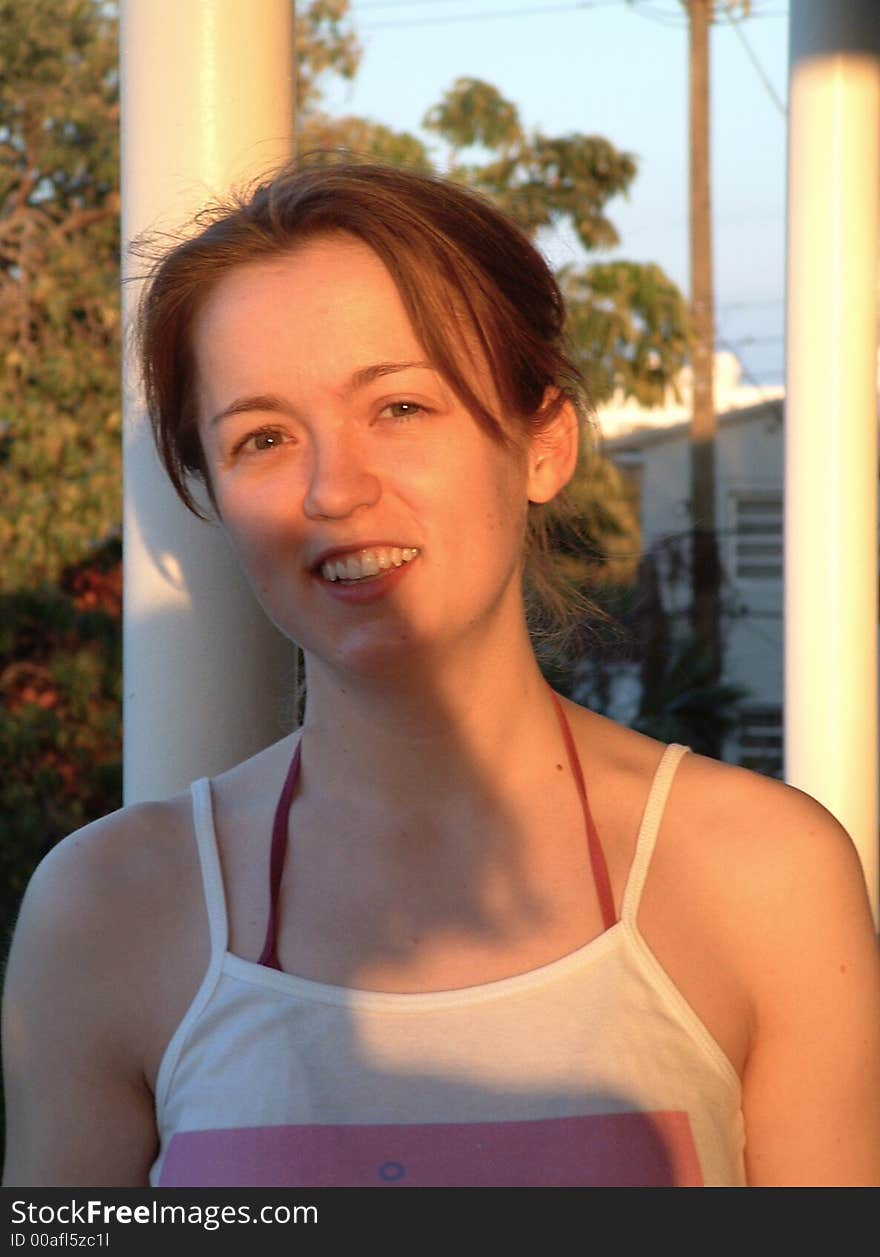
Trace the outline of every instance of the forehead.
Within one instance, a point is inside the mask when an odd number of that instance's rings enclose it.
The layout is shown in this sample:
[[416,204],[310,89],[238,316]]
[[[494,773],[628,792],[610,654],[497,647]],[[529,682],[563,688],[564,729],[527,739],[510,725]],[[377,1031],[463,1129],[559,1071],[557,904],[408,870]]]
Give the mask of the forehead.
[[392,276],[374,251],[355,237],[335,236],[313,240],[290,252],[236,267],[223,276],[210,291],[195,323],[194,336],[198,348],[203,349],[206,340],[231,333],[236,339],[250,331],[292,335],[306,345],[332,334],[344,335],[347,328],[365,335],[371,327],[377,335],[415,336],[407,311]]
[[[376,252],[356,236],[340,233],[319,237],[281,255],[236,267],[223,276],[211,290],[192,327],[196,404],[200,419],[230,403],[230,395],[276,391],[339,390],[354,373],[379,362],[430,361],[455,395],[458,391],[444,364],[452,363],[493,417],[499,415],[498,397],[483,352],[455,295],[454,284],[440,276],[424,277],[417,294],[420,323],[428,319],[435,353],[419,338],[393,276]],[[406,276],[408,283],[423,279],[419,274]]]

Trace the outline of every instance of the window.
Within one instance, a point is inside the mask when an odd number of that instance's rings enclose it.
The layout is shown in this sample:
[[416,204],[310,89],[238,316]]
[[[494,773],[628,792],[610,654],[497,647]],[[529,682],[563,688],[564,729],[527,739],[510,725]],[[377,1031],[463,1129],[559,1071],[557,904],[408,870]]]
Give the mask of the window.
[[739,492],[733,495],[733,578],[738,581],[781,581],[783,576],[783,520],[782,497],[778,492]]
[[740,722],[737,736],[736,761],[742,767],[773,777],[782,778],[784,769],[783,752],[783,728],[781,707],[772,705],[760,706],[742,707],[740,711]]

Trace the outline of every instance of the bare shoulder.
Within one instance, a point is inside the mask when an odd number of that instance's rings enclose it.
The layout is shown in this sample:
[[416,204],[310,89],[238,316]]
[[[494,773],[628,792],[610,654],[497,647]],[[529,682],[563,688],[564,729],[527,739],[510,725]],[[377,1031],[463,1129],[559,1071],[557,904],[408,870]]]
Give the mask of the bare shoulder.
[[725,892],[743,913],[753,912],[760,917],[784,907],[778,926],[783,929],[787,920],[794,921],[800,905],[811,904],[816,897],[833,906],[837,895],[853,898],[867,909],[867,895],[858,855],[846,830],[823,805],[802,790],[738,767],[689,753],[681,762],[669,803],[667,829],[674,831],[684,854],[699,869],[713,868],[723,877]]
[[[10,953],[9,983],[39,971],[50,988],[60,982],[79,992],[80,1001],[94,1000],[93,1016],[97,1024],[121,1024],[126,1050],[152,1083],[164,1045],[195,990],[208,962],[208,929],[188,793],[162,801],[139,803],[105,816],[62,840],[37,867],[24,898]],[[33,987],[33,998],[40,998],[40,987]]]
[[[774,929],[797,928],[797,913],[812,910],[811,900],[818,896],[829,911],[841,902],[857,907],[863,925],[869,908],[859,857],[847,832],[825,807],[803,791],[748,770],[690,752],[681,757],[669,790],[649,880],[662,883],[667,911],[687,910],[682,898],[707,904],[713,919],[761,922],[761,933],[766,935],[768,913],[772,913]],[[611,856],[615,844],[627,849],[629,859],[656,773],[667,749],[662,743],[574,705],[568,705],[600,834],[610,836]]]
[[[684,757],[669,801],[666,837],[659,848],[659,893],[677,888],[679,910],[690,934],[697,937],[717,988],[742,1011],[739,1024],[748,1026],[741,1069],[749,1182],[768,1185],[880,1184],[880,956],[860,859],[851,838],[829,811],[802,790],[694,755]],[[663,912],[655,897],[655,920]],[[682,955],[684,933],[675,940]]]
[[[667,976],[697,1015],[740,1078],[747,1180],[752,1185],[880,1185],[880,958],[860,860],[849,835],[827,809],[804,792],[745,770],[691,753],[680,758],[663,811],[637,916],[639,931]],[[622,890],[664,746],[574,706],[570,713],[591,801],[618,895]]]
[[[75,832],[52,849],[34,872],[23,901],[8,960],[3,999],[3,1059],[8,1121],[7,1181],[33,1185],[89,1184],[142,1185],[155,1148],[151,1071],[207,960],[202,922],[186,923],[199,896],[197,859],[183,799],[125,808]],[[172,946],[186,959],[182,967],[172,964]]]
[[[803,791],[748,770],[691,752],[680,758],[664,812],[657,857],[670,860],[696,874],[711,868],[717,881],[723,872],[726,890],[761,909],[773,894],[792,889],[794,879],[825,885],[832,874],[863,895],[864,887],[858,856],[847,832],[824,806]],[[591,795],[626,808],[629,824],[641,814],[667,747],[656,740],[569,703]]]
[[117,929],[131,938],[140,923],[155,919],[154,913],[176,897],[173,889],[191,882],[197,863],[186,796],[180,796],[166,801],[137,804],[116,811],[76,831],[52,848],[34,871],[23,901],[15,938],[38,930],[42,940],[90,946],[107,953],[108,963],[113,963],[111,943],[118,940]]
[[827,941],[841,932],[856,932],[864,942],[873,938],[867,891],[858,854],[847,832],[825,807],[803,791],[739,767],[691,753],[682,758],[673,781],[663,819],[648,887],[655,921],[671,909],[715,943],[743,977],[750,992],[773,992],[773,976],[780,971],[769,955],[806,960],[805,933],[812,938],[820,927]]
[[708,941],[706,951],[733,992],[741,992],[749,1023],[748,1049],[742,1074],[748,1181],[768,1185],[880,1185],[880,959],[861,863],[848,833],[822,805],[801,790],[697,756],[686,756],[670,797],[667,840],[659,852],[667,891],[676,877],[696,903],[682,911]]

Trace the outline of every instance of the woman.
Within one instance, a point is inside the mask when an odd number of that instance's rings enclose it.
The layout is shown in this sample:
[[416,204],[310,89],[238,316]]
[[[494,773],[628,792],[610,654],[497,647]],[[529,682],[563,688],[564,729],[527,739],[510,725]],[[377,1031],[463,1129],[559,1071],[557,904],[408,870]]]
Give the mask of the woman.
[[7,1182],[34,1185],[307,1185],[848,1184],[880,1182],[880,998],[876,947],[859,864],[846,834],[816,802],[793,789],[638,735],[551,694],[536,664],[524,613],[524,567],[540,576],[541,511],[560,494],[576,466],[581,388],[562,344],[560,296],[543,260],[517,230],[482,200],[438,180],[362,164],[283,171],[241,205],[219,210],[155,269],[140,323],[148,399],[161,455],[182,498],[194,506],[190,477],[200,478],[266,613],[304,652],[308,694],[302,730],[181,797],[123,809],[65,840],[39,867],[25,899],[10,960],[6,994]]

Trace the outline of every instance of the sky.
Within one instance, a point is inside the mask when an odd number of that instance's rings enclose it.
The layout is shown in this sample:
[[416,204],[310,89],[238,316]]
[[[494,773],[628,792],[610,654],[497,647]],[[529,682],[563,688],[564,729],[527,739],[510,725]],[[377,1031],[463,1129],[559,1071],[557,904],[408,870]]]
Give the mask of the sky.
[[[597,133],[636,157],[638,170],[627,200],[618,196],[606,209],[622,240],[618,249],[595,257],[657,262],[684,291],[688,292],[688,205],[687,26],[679,0],[357,0],[352,0],[351,14],[364,54],[354,82],[329,84],[325,102],[331,111],[357,114],[422,136],[421,119],[458,77],[476,77],[493,84],[518,107],[524,127],[550,134]],[[712,178],[717,348],[733,350],[743,363],[743,383],[778,385],[784,377],[785,106],[788,70],[788,0],[752,0],[751,16],[742,22],[719,21],[711,33]],[[575,244],[561,237],[545,246],[553,262],[575,260]]]

